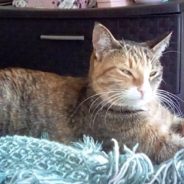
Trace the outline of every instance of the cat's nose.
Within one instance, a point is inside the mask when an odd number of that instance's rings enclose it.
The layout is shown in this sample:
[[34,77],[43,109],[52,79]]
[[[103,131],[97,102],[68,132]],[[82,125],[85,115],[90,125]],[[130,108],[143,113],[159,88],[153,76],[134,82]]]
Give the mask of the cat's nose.
[[138,92],[140,93],[141,97],[142,100],[144,97],[144,93],[145,95],[144,89],[140,88],[138,88]]

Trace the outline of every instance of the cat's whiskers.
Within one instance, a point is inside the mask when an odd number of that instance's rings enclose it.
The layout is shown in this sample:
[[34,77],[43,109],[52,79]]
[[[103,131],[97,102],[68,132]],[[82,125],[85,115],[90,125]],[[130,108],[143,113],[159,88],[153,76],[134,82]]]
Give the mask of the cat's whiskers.
[[164,107],[168,108],[169,106],[169,108],[174,114],[175,115],[176,114],[180,116],[182,115],[182,113],[178,104],[174,103],[174,101],[167,96],[167,95],[159,93],[157,93],[157,95],[161,101],[162,103],[163,101],[162,105],[164,102],[167,106]]
[[101,99],[101,98],[100,94],[90,105],[88,112],[91,113],[91,110],[97,101]]
[[[96,110],[99,111],[97,110],[99,106],[100,106],[104,103],[108,103],[102,99],[101,95],[105,94],[103,93],[104,94],[101,93],[99,97],[95,100],[95,103],[93,102],[90,106],[89,110],[91,111],[93,105],[94,106],[96,102],[96,101],[101,98],[100,102],[97,104],[96,105],[91,114],[91,118],[93,116]],[[104,93],[106,94],[115,93],[113,92],[115,91],[110,91],[108,92]]]
[[167,95],[163,93],[160,93],[160,95],[164,96],[166,98],[174,104],[174,106],[175,106],[179,109],[180,109],[180,105],[177,99],[172,96]]
[[[105,113],[105,118],[104,116],[105,121],[105,125],[106,123],[107,114],[109,110],[113,105],[117,104],[118,101],[116,101],[120,99],[121,96],[122,98],[122,94],[118,94],[120,95],[116,94],[118,95],[112,99],[110,100],[112,100],[110,104]],[[121,103],[123,103],[122,99],[121,98]]]
[[85,103],[93,98],[97,99],[95,98],[97,97],[98,98],[103,94],[108,93],[112,93],[112,91],[106,92],[108,91],[104,91],[104,92],[97,93],[92,95],[88,97],[78,104],[76,108],[74,110],[72,114],[73,116],[81,106]]
[[[175,112],[174,115],[181,117],[183,117],[183,114],[180,108],[180,106],[176,106],[172,100],[172,103],[170,103],[170,108],[172,105],[173,109],[173,112]],[[170,99],[167,100],[170,102]],[[166,103],[167,105],[169,104],[167,103]]]
[[175,106],[171,103],[173,102],[171,102],[167,99],[165,97],[159,96],[159,98],[161,102],[162,106],[163,106],[167,109],[169,109],[175,116],[176,114],[176,108],[173,107]]
[[[179,97],[167,91],[163,90],[158,90],[159,93],[169,97],[173,100],[175,101],[173,102],[176,102],[179,109],[180,109],[180,102],[184,103],[184,101]],[[180,112],[181,112],[181,111],[180,110]]]
[[184,100],[183,100],[179,97],[167,91],[159,89],[158,92],[161,93],[165,94],[171,97],[175,100],[177,99],[184,103]]
[[[109,104],[106,101],[103,101],[103,100],[96,107],[95,110],[92,112],[92,114],[91,114],[91,120],[92,120],[92,122],[90,122],[91,127],[93,127],[96,118],[101,109],[102,110],[105,105]],[[99,108],[101,106],[101,108]],[[97,112],[95,113],[95,111]],[[94,115],[94,118],[93,118]],[[98,108],[99,108],[99,109]],[[96,110],[97,110],[97,111]]]
[[101,95],[99,94],[94,94],[96,95],[92,95],[85,99],[77,105],[77,106],[74,110],[71,116],[73,116],[79,109],[83,104],[89,100],[90,100],[95,97]]
[[104,101],[102,100],[96,107],[92,113],[92,116],[91,117],[95,116],[94,117],[92,120],[92,125],[94,125],[95,121],[96,118],[99,112],[107,105],[111,105],[111,103],[112,99],[117,97],[117,93],[115,94],[110,96],[108,101]]
[[[174,113],[176,109],[175,106],[177,105],[173,104],[174,103],[170,100],[172,99],[170,99],[166,96],[162,94],[157,94],[157,95],[161,101],[162,103],[163,104],[168,105],[170,109],[171,109]],[[167,108],[168,108],[168,107],[167,106]]]
[[99,93],[99,97],[96,98],[91,104],[89,110],[90,113],[92,108],[99,99],[103,97],[102,96],[103,94],[108,94],[106,95],[113,93],[111,94],[115,93],[115,94],[119,92],[122,92],[123,90],[122,91],[118,90],[110,90],[112,91],[105,92],[102,94],[103,93]]

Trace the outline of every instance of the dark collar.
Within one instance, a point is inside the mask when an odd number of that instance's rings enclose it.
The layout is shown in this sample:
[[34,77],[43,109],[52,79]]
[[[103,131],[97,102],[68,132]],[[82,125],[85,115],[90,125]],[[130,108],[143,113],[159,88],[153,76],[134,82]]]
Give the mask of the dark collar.
[[134,110],[124,109],[121,107],[114,106],[109,109],[107,107],[103,108],[107,110],[110,112],[115,113],[119,113],[127,115],[130,114],[128,115],[140,113],[142,112],[146,112],[145,111],[141,109],[137,110]]

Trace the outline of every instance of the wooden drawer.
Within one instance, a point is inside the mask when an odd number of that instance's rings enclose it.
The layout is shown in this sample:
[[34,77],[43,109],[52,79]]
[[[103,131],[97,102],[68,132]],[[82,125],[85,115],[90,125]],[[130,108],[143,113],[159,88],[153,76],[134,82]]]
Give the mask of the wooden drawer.
[[[25,19],[21,18],[10,19],[0,19],[0,25],[1,29],[0,34],[0,42],[2,47],[0,49],[0,54],[3,59],[0,63],[1,68],[14,66],[41,70],[44,71],[54,72],[59,74],[66,75],[81,76],[86,75],[88,71],[89,65],[90,56],[92,51],[92,32],[94,25],[95,21],[101,22],[112,30],[113,34],[118,35],[117,28],[117,21],[113,19],[88,19],[87,21],[83,19],[41,19],[35,18],[33,19],[29,18]],[[10,26],[13,29],[9,30]],[[69,39],[64,39],[69,36]]]
[[[74,75],[83,75],[87,73],[88,69],[90,52],[91,52],[91,33],[93,28],[93,24],[89,21],[84,21],[80,20],[76,21],[72,20],[51,19],[53,20],[45,19],[0,19],[0,25],[1,29],[0,34],[0,41],[1,45],[0,52],[1,58],[4,58],[0,62],[0,67],[15,66],[29,68],[58,73],[58,74],[67,75],[71,74]],[[13,30],[9,30],[10,27]]]

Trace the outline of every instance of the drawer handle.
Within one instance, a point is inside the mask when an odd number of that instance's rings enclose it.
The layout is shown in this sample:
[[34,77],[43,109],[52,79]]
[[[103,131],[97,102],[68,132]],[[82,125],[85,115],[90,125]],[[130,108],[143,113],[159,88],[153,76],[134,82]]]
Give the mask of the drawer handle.
[[40,39],[43,40],[62,40],[77,41],[84,41],[85,37],[81,35],[82,36],[78,36],[64,35],[40,35]]

